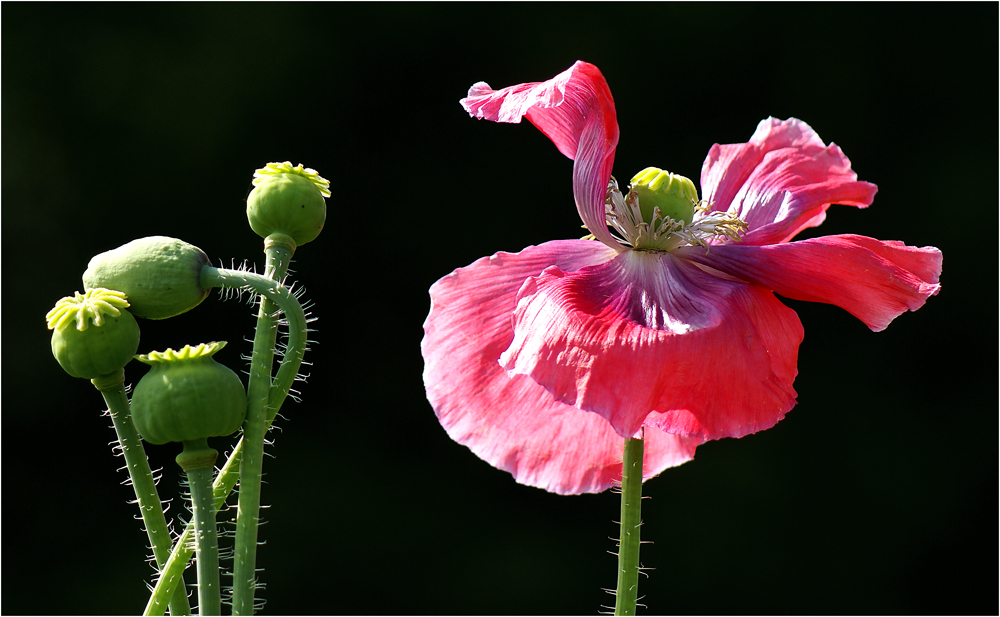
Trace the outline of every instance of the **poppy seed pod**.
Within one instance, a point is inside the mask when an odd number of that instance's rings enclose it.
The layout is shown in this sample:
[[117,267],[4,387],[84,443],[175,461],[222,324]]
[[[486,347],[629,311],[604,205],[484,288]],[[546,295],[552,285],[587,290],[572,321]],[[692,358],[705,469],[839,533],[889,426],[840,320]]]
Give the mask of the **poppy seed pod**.
[[140,335],[139,327],[134,317],[124,308],[130,306],[124,293],[101,288],[96,288],[61,299],[46,316],[48,328],[52,330],[51,347],[54,356],[62,368],[73,377],[92,379],[119,371],[131,360],[137,349]]
[[294,167],[287,161],[283,163],[271,163],[255,172],[253,183],[255,187],[247,197],[247,215],[251,228],[260,236],[266,238],[272,234],[281,234],[291,237],[298,247],[317,238],[324,225],[326,216],[326,197],[330,197],[329,182],[313,170],[299,165]]
[[199,441],[211,437],[228,435],[238,430],[244,419],[247,403],[243,385],[235,372],[214,360],[212,356],[224,346],[226,342],[214,342],[193,347],[187,346],[176,352],[172,349],[136,356],[138,360],[151,366],[151,370],[136,384],[131,404],[131,412],[136,429],[145,440],[152,444]]
[[692,181],[685,177],[667,172],[651,166],[633,176],[629,189],[637,194],[642,215],[645,222],[655,225],[654,218],[654,209],[658,208],[662,216],[669,217],[676,221],[692,222],[695,206],[698,202],[697,190]]
[[199,248],[175,238],[159,236],[152,236],[135,240],[115,249],[99,254],[91,259],[83,276],[83,282],[86,289],[101,287],[122,291],[128,296],[133,315],[150,319],[164,319],[186,312],[201,303],[208,296],[208,290],[201,287],[199,283],[201,268],[209,262],[207,254]]

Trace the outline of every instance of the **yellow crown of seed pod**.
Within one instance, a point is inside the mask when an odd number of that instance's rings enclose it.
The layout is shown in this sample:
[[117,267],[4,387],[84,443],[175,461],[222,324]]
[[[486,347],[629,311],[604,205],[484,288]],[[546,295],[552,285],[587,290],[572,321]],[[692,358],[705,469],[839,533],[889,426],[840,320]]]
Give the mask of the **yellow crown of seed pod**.
[[207,254],[199,248],[175,238],[159,236],[151,236],[132,241],[115,249],[99,254],[91,259],[83,276],[83,282],[86,289],[101,287],[120,291],[127,294],[133,315],[150,319],[164,319],[186,312],[201,303],[208,295],[208,290],[201,287],[199,283],[201,268],[209,262]]
[[102,288],[94,288],[85,293],[63,298],[46,315],[47,327],[53,331],[51,342],[52,353],[62,368],[73,377],[92,379],[119,371],[131,360],[138,347],[140,334],[139,327],[135,319],[126,308],[129,304],[124,293]]
[[213,342],[195,347],[187,346],[178,351],[172,349],[136,356],[137,360],[151,366],[151,370],[136,384],[131,403],[131,413],[137,431],[148,443],[188,442],[232,434],[243,424],[247,403],[243,384],[235,372],[214,360],[212,356],[225,346],[226,342]]
[[312,169],[292,165],[287,161],[283,163],[270,163],[255,172],[253,183],[255,187],[247,197],[247,214],[250,225],[254,232],[265,238],[273,234],[281,234],[291,237],[297,247],[312,241],[319,235],[324,225],[326,216],[326,197],[330,197],[329,182]]

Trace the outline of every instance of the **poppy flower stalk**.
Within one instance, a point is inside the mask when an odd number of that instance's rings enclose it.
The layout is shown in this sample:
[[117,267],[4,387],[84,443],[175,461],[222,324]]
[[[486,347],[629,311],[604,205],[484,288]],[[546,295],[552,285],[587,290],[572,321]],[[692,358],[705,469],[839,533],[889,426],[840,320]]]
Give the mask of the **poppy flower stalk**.
[[[773,295],[834,304],[849,311],[877,332],[903,312],[917,309],[940,290],[941,251],[847,234],[792,241],[800,231],[821,224],[831,203],[866,208],[878,189],[858,179],[844,153],[799,120],[764,119],[748,143],[712,146],[701,170],[701,198],[691,180],[653,167],[634,175],[624,196],[611,172],[619,135],[612,92],[597,67],[580,61],[550,80],[494,90],[482,82],[473,85],[461,106],[475,118],[514,124],[527,117],[573,162],[572,187],[577,210],[590,235],[583,239],[550,241],[514,254],[499,252],[443,277],[430,288],[432,306],[423,328],[424,383],[429,401],[446,432],[489,463],[512,474],[517,481],[561,494],[599,492],[623,482],[623,445],[640,440],[642,480],[692,458],[697,445],[709,440],[746,435],[772,427],[794,406],[797,351],[804,332],[797,315]],[[635,612],[635,594],[623,603],[620,593],[616,612]]]

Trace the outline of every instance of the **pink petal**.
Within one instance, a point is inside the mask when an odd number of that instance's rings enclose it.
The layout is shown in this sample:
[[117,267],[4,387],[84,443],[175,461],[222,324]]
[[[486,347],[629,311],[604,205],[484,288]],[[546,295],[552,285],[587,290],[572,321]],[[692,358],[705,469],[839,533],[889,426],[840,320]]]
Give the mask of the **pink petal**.
[[[439,280],[431,287],[432,307],[424,326],[425,334],[421,347],[425,362],[424,381],[428,397],[447,434],[491,464],[513,474],[516,481],[561,494],[604,491],[621,477],[622,438],[598,415],[555,401],[546,390],[525,376],[509,377],[496,361],[514,337],[511,320],[518,290],[525,280],[553,264],[570,271],[613,258],[616,252],[595,241],[554,241],[513,254],[501,253],[482,259]],[[645,477],[649,477],[692,458],[697,440],[669,435],[650,427],[646,432]]]
[[911,247],[896,241],[881,241],[859,235],[833,235],[784,244],[761,246],[745,246],[735,243],[712,247],[707,254],[703,249],[692,247],[678,251],[678,255],[772,290],[788,298],[834,304],[843,308],[860,319],[874,331],[881,331],[896,317],[908,310],[913,311],[923,306],[927,298],[938,293],[942,259],[941,251],[933,247]]
[[622,250],[607,229],[605,221],[605,197],[619,135],[613,99],[604,77],[594,65],[578,61],[572,67],[548,81],[516,85],[495,91],[482,82],[475,84],[461,104],[473,117],[498,122],[518,123],[525,116],[554,143],[561,153],[574,161],[573,182],[574,196],[581,219],[598,240],[617,250]]
[[794,404],[797,350],[803,335],[797,316],[763,288],[714,276],[668,253],[626,251],[606,263],[569,273],[553,266],[526,283],[519,293],[514,319],[514,339],[499,361],[512,375],[527,375],[546,388],[558,401],[601,414],[621,436],[633,436],[644,421],[665,431],[704,440],[743,435],[774,426]]
[[870,205],[877,189],[872,183],[858,182],[847,158],[838,147],[832,144],[827,147],[808,125],[796,119],[781,121],[771,118],[761,122],[748,144],[713,145],[703,165],[701,180],[704,199],[712,203],[714,210],[726,210],[733,206],[743,220],[749,224],[749,231],[743,239],[742,244],[771,244],[788,241],[803,229],[821,224],[825,218],[825,210],[834,203],[863,207]]

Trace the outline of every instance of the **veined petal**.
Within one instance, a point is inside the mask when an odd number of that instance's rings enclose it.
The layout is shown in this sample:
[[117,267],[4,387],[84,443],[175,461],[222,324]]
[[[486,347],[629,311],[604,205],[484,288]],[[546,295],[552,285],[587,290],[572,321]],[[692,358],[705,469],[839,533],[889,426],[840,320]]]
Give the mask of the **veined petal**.
[[519,123],[522,117],[526,117],[554,143],[561,153],[574,161],[573,180],[574,197],[581,219],[597,239],[616,250],[621,250],[620,244],[614,240],[607,228],[605,220],[605,197],[619,135],[613,99],[604,77],[594,65],[578,61],[572,67],[548,81],[522,84],[493,91],[484,81],[474,84],[460,104],[474,117],[497,122]]
[[794,405],[797,350],[803,335],[798,316],[763,288],[713,275],[668,253],[626,251],[606,263],[569,273],[553,266],[526,282],[518,294],[513,340],[499,361],[510,374],[529,376],[548,390],[557,401],[601,414],[622,437],[633,436],[644,422],[671,433],[705,440],[740,436],[771,427]]
[[[448,435],[494,466],[514,474],[516,481],[562,494],[604,491],[621,477],[622,439],[601,416],[555,401],[547,391],[526,376],[509,377],[496,361],[514,337],[511,319],[518,290],[525,280],[553,264],[570,271],[612,259],[616,252],[592,240],[552,241],[517,254],[501,253],[480,260],[439,280],[431,288],[432,308],[424,325],[425,335],[421,345],[425,366],[423,376],[428,398]],[[646,431],[645,477],[652,477],[664,469],[690,459],[699,441],[666,434],[654,427]]]
[[835,144],[826,145],[808,125],[797,119],[782,121],[770,118],[761,122],[748,144],[713,145],[703,165],[701,180],[704,199],[712,203],[713,210],[726,210],[732,207],[749,226],[749,230],[742,240],[743,244],[771,244],[788,241],[803,229],[821,224],[825,218],[826,209],[834,203],[863,207],[870,205],[877,190],[874,184],[858,181],[848,159]]
[[882,241],[858,235],[834,235],[783,244],[763,246],[746,246],[736,243],[712,247],[710,251],[695,247],[680,249],[677,254],[686,259],[707,265],[732,276],[763,286],[789,298],[837,305],[860,319],[874,331],[881,331],[896,317],[908,310],[913,311],[923,306],[927,298],[938,293],[942,259],[941,251],[934,247],[911,247],[897,241]]

